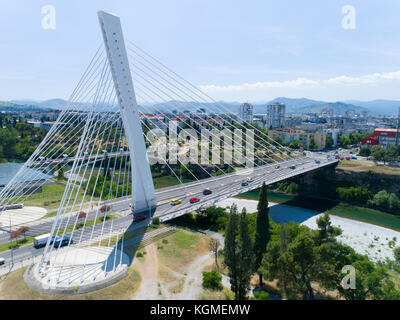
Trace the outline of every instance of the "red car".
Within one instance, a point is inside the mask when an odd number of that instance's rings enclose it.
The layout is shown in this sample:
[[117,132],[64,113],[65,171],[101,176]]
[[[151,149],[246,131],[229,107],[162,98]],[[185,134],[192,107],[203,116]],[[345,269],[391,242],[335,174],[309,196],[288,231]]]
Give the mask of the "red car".
[[143,215],[139,214],[135,214],[133,217],[133,222],[137,222],[141,221],[146,220],[147,217]]
[[190,203],[193,203],[191,204],[199,202],[201,200],[199,198],[195,197],[190,199]]
[[346,156],[345,158],[346,160],[350,160],[352,158],[350,156]]

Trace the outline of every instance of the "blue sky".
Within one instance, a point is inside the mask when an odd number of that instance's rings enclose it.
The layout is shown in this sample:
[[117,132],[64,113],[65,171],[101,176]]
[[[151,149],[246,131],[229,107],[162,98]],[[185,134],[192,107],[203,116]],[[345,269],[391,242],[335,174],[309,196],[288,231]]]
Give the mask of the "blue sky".
[[[325,1],[317,0],[289,1],[251,0],[247,1],[227,0],[116,0],[112,1],[96,0],[77,1],[53,0],[42,1],[0,0],[2,15],[0,23],[0,100],[67,98],[73,90],[85,68],[102,40],[96,14],[98,10],[106,10],[118,14],[122,20],[125,36],[193,83],[200,86],[216,99],[232,101],[266,101],[279,96],[302,97],[332,101],[351,99],[367,100],[378,99],[400,99],[400,20],[400,0],[369,0]],[[44,30],[41,26],[42,15],[41,10],[44,5],[54,5],[57,25],[55,30]],[[356,10],[356,29],[342,29],[343,5],[353,5]]]

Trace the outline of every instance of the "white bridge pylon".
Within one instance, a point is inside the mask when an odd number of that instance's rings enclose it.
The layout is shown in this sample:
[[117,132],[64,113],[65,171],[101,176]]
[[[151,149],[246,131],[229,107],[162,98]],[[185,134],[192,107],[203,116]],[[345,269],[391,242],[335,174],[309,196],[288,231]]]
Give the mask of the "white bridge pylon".
[[132,170],[132,209],[135,213],[147,211],[152,209],[156,206],[155,193],[149,162],[147,156],[145,141],[139,116],[138,108],[126,49],[119,16],[114,15],[100,10],[98,14],[103,36],[106,51],[111,71],[125,131],[129,147]]

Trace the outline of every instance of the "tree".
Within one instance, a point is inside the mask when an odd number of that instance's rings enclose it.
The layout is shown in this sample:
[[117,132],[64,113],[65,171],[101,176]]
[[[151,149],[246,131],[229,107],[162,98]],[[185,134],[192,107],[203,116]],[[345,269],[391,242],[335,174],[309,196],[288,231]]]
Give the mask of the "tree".
[[340,235],[343,231],[339,228],[332,226],[329,214],[325,212],[324,215],[320,216],[316,221],[318,227],[317,234],[317,239],[320,246],[322,243],[331,242],[335,241],[336,237]]
[[224,260],[229,272],[231,288],[235,295],[235,299],[238,299],[239,295],[239,291],[238,278],[239,277],[238,270],[238,249],[237,251],[238,243],[237,237],[238,233],[238,222],[237,207],[234,203],[230,209],[228,224],[227,225],[225,235],[224,256],[225,260]]
[[271,234],[269,219],[269,205],[267,197],[267,187],[264,181],[260,190],[259,200],[257,208],[256,225],[256,229],[254,246],[255,260],[255,270],[259,273],[259,278],[260,288],[262,285],[262,273],[257,271],[261,265],[262,258],[266,250],[267,245],[270,240]]
[[15,230],[11,232],[10,237],[11,243],[15,238],[17,242],[18,240],[18,238],[22,235],[21,230]]
[[341,146],[346,147],[351,144],[351,141],[349,137],[345,135],[341,135],[339,139],[339,142]]
[[394,250],[394,254],[395,260],[399,265],[400,263],[400,247],[396,247]]
[[159,226],[160,225],[160,221],[159,217],[154,217],[152,220],[152,224],[155,226]]
[[239,230],[238,253],[238,300],[243,300],[246,298],[250,280],[253,273],[254,261],[253,244],[249,232],[248,222],[246,210],[247,209],[243,208],[239,221]]
[[361,146],[360,151],[358,155],[360,156],[369,157],[371,154],[371,149],[367,147],[362,147]]
[[395,161],[399,156],[399,151],[397,147],[398,146],[392,145],[386,150],[385,155],[385,159],[388,161]]
[[334,142],[334,141],[331,135],[327,135],[326,138],[326,148],[331,148],[333,146]]
[[23,227],[19,227],[21,228],[19,229],[21,233],[24,237],[25,239],[26,235],[26,233],[31,229],[27,226],[21,226]]
[[222,285],[221,283],[222,277],[217,271],[213,270],[214,271],[207,272],[203,272],[203,280],[202,284],[203,288],[208,289],[216,290],[220,290],[222,289]]
[[80,211],[77,216],[78,218],[78,220],[82,220],[86,218],[87,214],[85,211]]
[[374,159],[376,161],[384,161],[384,165],[386,161],[385,156],[385,151],[383,147],[378,145],[374,146],[373,146],[371,151],[371,155]]
[[290,148],[298,150],[296,149],[298,149],[303,146],[300,140],[295,140],[291,142],[289,146]]
[[58,169],[58,174],[57,179],[59,180],[63,180],[64,178],[64,173],[63,169]]
[[209,244],[210,249],[213,253],[215,258],[215,267],[218,271],[219,270],[218,261],[218,255],[219,241],[217,239],[211,238]]
[[315,144],[315,139],[313,137],[310,139],[309,148],[310,150],[314,150],[318,149],[318,147],[316,143]]

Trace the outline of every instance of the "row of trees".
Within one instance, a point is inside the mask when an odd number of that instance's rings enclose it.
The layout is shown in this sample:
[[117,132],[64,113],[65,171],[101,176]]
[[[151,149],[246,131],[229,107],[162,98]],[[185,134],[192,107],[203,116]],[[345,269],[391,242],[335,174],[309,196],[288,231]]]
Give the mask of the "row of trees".
[[[247,215],[245,209],[239,214],[235,205],[231,206],[225,236],[224,262],[228,269],[232,289],[236,299],[245,299],[251,278],[256,272],[259,276],[259,284],[263,286],[263,277],[269,281],[276,281],[280,290],[285,297],[291,299],[315,299],[316,285],[320,291],[333,291],[345,299],[400,299],[400,293],[395,287],[394,283],[389,279],[388,268],[383,265],[375,265],[368,257],[356,253],[352,248],[337,241],[337,237],[343,232],[339,228],[332,226],[329,215],[326,214],[317,219],[318,230],[312,230],[308,227],[293,223],[275,225],[269,218],[267,194],[267,189],[264,184],[261,189],[255,224],[254,232],[252,232],[252,215]],[[355,287],[348,289],[343,284],[345,266],[354,268]]]
[[374,133],[370,132],[363,135],[359,133],[351,133],[348,135],[341,135],[339,139],[339,142],[340,146],[345,147],[349,146],[350,145],[357,145],[361,143],[362,139],[370,136]]
[[[253,239],[250,234],[249,227],[249,222],[245,207],[239,216],[236,205],[232,205],[229,216],[229,220],[226,228],[225,239],[225,247],[224,252],[225,264],[229,270],[231,288],[234,293],[237,300],[241,300],[246,298],[250,280],[253,274],[260,268],[262,259],[271,236],[271,229],[269,215],[269,209],[267,195],[267,188],[264,182],[261,188],[259,201],[257,209],[255,232]],[[260,286],[262,283],[262,274],[260,271],[259,276]]]
[[[372,147],[370,154],[374,159],[376,161],[380,161],[384,162],[385,165],[387,162],[399,160],[400,156],[400,146],[391,145],[389,148],[385,150],[382,146],[378,145]],[[363,153],[367,153],[364,149]]]

